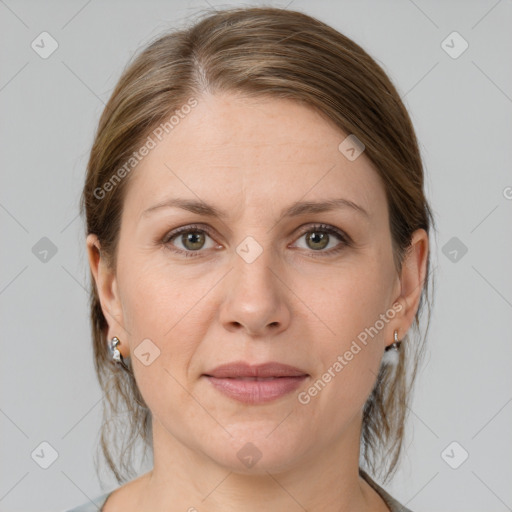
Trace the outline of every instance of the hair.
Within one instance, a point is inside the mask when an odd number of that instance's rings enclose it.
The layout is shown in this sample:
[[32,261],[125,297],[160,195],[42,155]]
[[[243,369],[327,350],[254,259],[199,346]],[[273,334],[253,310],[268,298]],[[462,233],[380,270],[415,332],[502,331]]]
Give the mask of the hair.
[[[155,129],[174,115],[187,111],[183,106],[204,95],[226,92],[258,98],[290,99],[313,108],[343,133],[355,135],[365,146],[365,154],[375,166],[384,186],[387,200],[394,262],[398,273],[411,242],[412,232],[421,228],[428,232],[434,221],[424,193],[423,166],[413,124],[397,91],[381,67],[355,42],[326,24],[301,12],[269,7],[229,9],[203,13],[192,25],[161,35],[138,52],[123,72],[101,116],[90,155],[81,201],[81,213],[85,212],[86,233],[97,235],[101,248],[101,256],[114,271],[123,203],[132,174],[125,167]],[[382,364],[373,389],[362,411],[360,464],[369,472],[383,476],[384,482],[396,471],[404,440],[404,429],[414,381],[424,349],[431,309],[429,299],[430,256],[427,254],[427,277],[423,283],[420,301],[412,328],[402,341],[397,365]],[[146,449],[152,445],[151,413],[139,391],[131,366],[115,369],[107,348],[107,320],[103,313],[95,283],[91,277],[90,308],[95,369],[104,394],[100,449],[119,484],[131,478],[134,443],[142,440]],[[426,302],[428,307],[427,329],[421,338],[420,318]],[[120,436],[120,424],[130,431]],[[128,414],[128,420],[118,421],[121,413]],[[115,441],[122,441],[119,449]]]

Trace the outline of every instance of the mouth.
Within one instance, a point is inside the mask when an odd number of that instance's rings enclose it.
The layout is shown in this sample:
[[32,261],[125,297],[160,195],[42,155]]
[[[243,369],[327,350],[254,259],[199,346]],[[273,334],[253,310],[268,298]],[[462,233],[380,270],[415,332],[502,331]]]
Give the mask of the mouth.
[[239,381],[259,381],[257,382],[264,381],[269,381],[282,378],[287,378],[285,377],[226,377],[224,378],[231,379],[235,379]]
[[305,371],[295,367],[274,362],[257,365],[250,365],[244,362],[234,362],[220,366],[202,375],[211,383],[214,388],[226,396],[242,403],[255,405],[270,402],[289,394],[299,387],[309,376]]

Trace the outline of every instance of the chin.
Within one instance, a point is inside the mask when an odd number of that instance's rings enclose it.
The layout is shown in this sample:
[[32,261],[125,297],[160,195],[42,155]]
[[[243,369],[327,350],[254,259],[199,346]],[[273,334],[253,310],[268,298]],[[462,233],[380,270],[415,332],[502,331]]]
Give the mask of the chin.
[[270,422],[265,422],[265,428],[256,429],[244,427],[242,432],[235,433],[232,429],[228,429],[233,435],[226,444],[225,440],[212,450],[212,446],[204,447],[207,454],[220,465],[232,472],[241,474],[262,475],[269,473],[278,473],[286,471],[296,465],[300,456],[307,448],[304,443],[304,436],[294,436],[285,430],[279,432],[274,421],[269,429]]

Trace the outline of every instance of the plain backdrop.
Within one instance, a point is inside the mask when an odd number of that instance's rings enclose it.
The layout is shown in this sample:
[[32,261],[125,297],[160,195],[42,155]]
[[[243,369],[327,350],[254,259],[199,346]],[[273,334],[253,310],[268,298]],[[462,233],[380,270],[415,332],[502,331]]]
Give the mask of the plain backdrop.
[[[512,509],[512,390],[511,381],[512,351],[512,239],[511,235],[512,205],[512,0],[432,1],[424,0],[298,1],[265,4],[303,11],[328,23],[360,44],[380,63],[396,85],[413,119],[427,172],[427,192],[439,228],[431,250],[436,279],[435,303],[425,362],[418,379],[408,425],[406,454],[394,481],[385,487],[401,502],[416,512],[500,512]],[[65,510],[118,486],[112,477],[96,477],[93,462],[98,437],[102,396],[94,375],[87,303],[88,271],[82,221],[77,212],[87,158],[101,111],[129,58],[140,46],[209,5],[204,1],[0,1],[0,100],[1,160],[0,215],[1,235],[0,296],[1,323],[0,386],[0,512]],[[234,2],[222,4],[209,0],[216,7],[262,4]]]

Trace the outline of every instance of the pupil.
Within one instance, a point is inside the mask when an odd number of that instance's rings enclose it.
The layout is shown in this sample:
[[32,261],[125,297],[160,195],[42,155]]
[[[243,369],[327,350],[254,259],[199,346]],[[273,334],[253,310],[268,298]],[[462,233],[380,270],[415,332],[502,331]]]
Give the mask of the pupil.
[[311,232],[313,233],[309,236],[309,240],[313,242],[313,244],[320,244],[319,248],[323,248],[327,245],[328,235],[325,233]]

